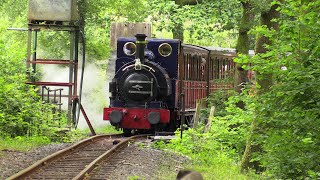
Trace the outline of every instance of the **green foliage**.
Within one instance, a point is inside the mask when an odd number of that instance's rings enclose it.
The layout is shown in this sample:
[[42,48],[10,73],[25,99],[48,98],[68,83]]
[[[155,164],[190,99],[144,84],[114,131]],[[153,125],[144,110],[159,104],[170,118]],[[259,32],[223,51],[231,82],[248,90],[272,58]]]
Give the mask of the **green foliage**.
[[[267,46],[267,53],[263,54],[259,54],[250,59],[243,57],[239,58],[237,62],[248,62],[253,64],[252,69],[259,72],[256,79],[261,79],[266,78],[265,74],[271,74],[273,78],[273,84],[269,91],[257,96],[252,96],[255,101],[245,103],[248,107],[254,105],[254,109],[246,108],[253,113],[259,125],[258,131],[261,131],[256,138],[256,143],[261,144],[263,151],[256,157],[262,164],[267,169],[266,174],[274,178],[287,179],[303,179],[308,178],[315,179],[320,177],[320,153],[319,149],[320,141],[319,133],[320,115],[320,98],[319,93],[320,86],[319,81],[320,75],[319,71],[320,63],[319,59],[320,55],[319,51],[320,43],[319,37],[320,27],[318,22],[319,18],[320,2],[310,2],[284,1],[279,8],[283,16],[278,21],[280,25],[279,32],[273,30],[269,30],[264,27],[258,27],[252,32],[262,34],[270,39],[273,43]],[[261,88],[260,84],[256,84],[257,90]]]
[[[92,134],[89,128],[85,128],[87,129],[77,129],[69,131],[65,131],[65,132],[63,135],[59,136],[61,138],[56,140],[59,142],[75,142],[85,138]],[[96,135],[97,134],[121,134],[122,132],[118,130],[116,130],[113,126],[109,125],[106,126],[97,128],[95,128]]]
[[84,19],[84,30],[86,37],[86,50],[89,57],[88,60],[92,59],[99,60],[106,59],[110,54],[110,27],[112,22],[143,22],[148,14],[146,11],[146,2],[148,1],[142,0],[132,1],[126,0],[118,1],[108,0],[96,1],[78,0],[79,8]]
[[177,24],[183,24],[184,31],[185,43],[189,43],[201,45],[210,45],[226,47],[234,47],[236,35],[235,29],[236,29],[241,10],[239,1],[218,1],[214,2],[210,1],[203,1],[196,5],[191,6],[187,5],[183,6],[178,6],[174,1],[166,0],[154,0],[149,2],[151,14],[151,21],[158,31],[166,30],[171,32],[175,29]]
[[145,18],[150,14],[147,10],[147,2],[149,1],[143,0],[138,0],[134,1],[126,0],[119,1],[107,0],[107,17],[112,20],[117,22],[121,21],[134,22],[143,22]]
[[0,18],[0,60],[2,64],[0,71],[0,132],[1,132],[0,136],[13,136],[11,137],[19,136],[40,134],[48,128],[45,122],[49,121],[48,117],[52,117],[50,108],[43,106],[37,94],[37,90],[33,87],[25,84],[27,81],[25,72],[26,72],[25,60],[26,52],[26,46],[25,41],[20,41],[19,39],[24,36],[19,32],[7,31],[6,29],[11,23],[7,18]]
[[66,55],[70,54],[69,53],[70,43],[69,37],[70,33],[69,32],[43,31],[39,31],[38,34],[38,45],[37,56],[40,58],[57,59],[61,59],[65,58],[66,59],[70,59],[70,57]]
[[222,116],[226,115],[226,104],[225,104],[230,96],[235,93],[232,91],[227,92],[224,90],[218,90],[213,93],[211,93],[207,99],[208,107],[210,107],[206,110],[209,111],[212,106],[215,106],[215,116]]
[[123,132],[114,128],[116,127],[109,125],[105,125],[107,126],[96,128],[95,130],[97,134],[120,134]]
[[128,180],[144,180],[146,178],[142,178],[136,175],[134,176],[132,176],[128,177]]
[[83,131],[79,129],[74,129],[76,130],[66,131],[64,135],[60,137],[63,139],[59,140],[66,143],[70,143],[79,141],[83,139],[89,135],[89,131]]
[[96,60],[102,60],[107,58],[110,54],[111,50],[109,45],[110,45],[108,28],[106,26],[102,26],[98,24],[90,22],[91,23],[87,23],[87,25],[85,29],[86,45],[86,51],[88,58],[89,61]]
[[204,177],[204,179],[259,179],[260,177],[252,174],[244,175],[239,173],[239,168],[234,158],[237,156],[235,149],[228,144],[220,139],[218,139],[220,131],[215,131],[218,129],[211,129],[211,131],[207,133],[203,133],[202,128],[196,129],[198,130],[190,129],[184,132],[181,140],[179,131],[176,136],[176,139],[172,140],[169,144],[165,144],[161,141],[157,142],[158,146],[163,148],[170,149],[178,153],[180,153],[191,158],[191,164],[184,168],[193,169],[200,172]]
[[[210,132],[213,139],[227,147],[224,151],[226,151],[226,153],[233,152],[233,156],[232,156],[235,161],[239,160],[244,151],[248,134],[252,120],[254,117],[254,112],[256,101],[253,97],[249,92],[245,90],[242,94],[238,95],[231,90],[228,94],[224,91],[218,91],[210,95],[207,101],[210,107],[212,106],[216,106],[216,111],[212,120]],[[243,109],[242,109],[237,106],[239,102],[241,102],[248,105]]]
[[[237,152],[242,155],[252,120],[256,119],[258,126],[256,130],[254,145],[259,144],[262,148],[260,152],[252,155],[252,161],[259,161],[266,170],[265,174],[270,177],[284,179],[303,179],[307,178],[314,179],[319,178],[320,174],[319,157],[320,157],[319,144],[319,124],[320,114],[319,93],[320,85],[318,80],[320,75],[319,70],[320,65],[319,60],[320,55],[318,50],[320,44],[318,39],[320,26],[317,23],[319,16],[315,11],[319,11],[320,2],[301,2],[285,1],[281,7],[282,17],[278,21],[280,25],[280,31],[269,30],[264,26],[258,26],[251,33],[255,34],[259,33],[269,38],[273,43],[267,46],[267,53],[263,54],[258,54],[253,57],[241,56],[234,61],[245,64],[251,63],[251,67],[247,66],[243,68],[257,71],[256,79],[260,80],[266,78],[270,75],[273,77],[273,83],[269,91],[257,95],[256,91],[260,91],[261,85],[256,82],[255,86],[248,86],[242,95],[229,98],[227,112],[224,117],[216,117],[212,127],[215,132],[218,132],[216,137],[219,141],[234,147]],[[246,103],[245,109],[240,109],[235,106],[240,100]]]
[[25,152],[37,147],[49,144],[52,141],[45,136],[36,136],[26,137],[18,136],[14,138],[0,138],[0,150],[12,150]]
[[[22,0],[18,2],[13,0],[6,0],[4,1],[0,1],[0,13],[2,17],[7,17],[10,22],[22,22],[24,23],[20,25],[23,25],[27,23],[27,17],[26,19],[27,14],[28,8],[27,9],[28,0]],[[24,27],[22,26],[16,26],[19,27]]]

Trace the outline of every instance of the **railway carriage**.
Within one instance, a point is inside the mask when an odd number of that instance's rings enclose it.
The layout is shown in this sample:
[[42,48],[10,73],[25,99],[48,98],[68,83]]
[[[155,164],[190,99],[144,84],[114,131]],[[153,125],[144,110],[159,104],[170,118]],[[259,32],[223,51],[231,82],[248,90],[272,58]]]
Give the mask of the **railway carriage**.
[[233,75],[234,64],[232,60],[236,53],[229,51],[227,52],[215,49],[182,44],[180,40],[174,39],[146,39],[145,34],[137,34],[135,38],[119,38],[117,42],[117,55],[115,73],[113,80],[109,83],[110,101],[110,106],[104,109],[104,120],[108,120],[113,126],[123,129],[125,133],[129,133],[133,130],[144,131],[173,131],[181,125],[182,117],[192,119],[195,109],[197,99],[205,98],[211,93],[219,89],[229,89],[233,87],[231,83],[225,80],[232,79]]

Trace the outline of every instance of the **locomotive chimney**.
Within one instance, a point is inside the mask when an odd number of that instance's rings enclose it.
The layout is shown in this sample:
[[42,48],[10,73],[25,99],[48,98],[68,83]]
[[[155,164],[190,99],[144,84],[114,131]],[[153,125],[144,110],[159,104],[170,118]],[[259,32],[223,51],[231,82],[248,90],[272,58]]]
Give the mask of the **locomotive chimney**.
[[146,37],[148,37],[144,34],[137,34],[135,35],[136,39],[136,49],[137,47],[136,54],[136,59],[140,59],[141,63],[143,64],[145,60],[145,48],[147,43],[146,41]]

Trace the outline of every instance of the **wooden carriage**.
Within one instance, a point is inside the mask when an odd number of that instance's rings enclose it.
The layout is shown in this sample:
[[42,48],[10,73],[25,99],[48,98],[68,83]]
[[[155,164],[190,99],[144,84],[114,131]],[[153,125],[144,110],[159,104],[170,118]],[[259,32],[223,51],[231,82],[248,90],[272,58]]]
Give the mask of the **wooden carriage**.
[[181,112],[183,108],[187,115],[191,115],[194,113],[196,106],[196,101],[208,97],[212,93],[218,90],[227,90],[233,88],[233,80],[235,72],[235,63],[233,62],[233,58],[236,57],[236,52],[232,49],[223,48],[203,47],[191,45],[182,45],[181,48],[182,53],[180,53],[178,63],[178,67],[179,71],[178,74],[178,79],[176,87],[176,96],[181,96],[175,98],[180,100],[177,102],[177,106],[179,106]]

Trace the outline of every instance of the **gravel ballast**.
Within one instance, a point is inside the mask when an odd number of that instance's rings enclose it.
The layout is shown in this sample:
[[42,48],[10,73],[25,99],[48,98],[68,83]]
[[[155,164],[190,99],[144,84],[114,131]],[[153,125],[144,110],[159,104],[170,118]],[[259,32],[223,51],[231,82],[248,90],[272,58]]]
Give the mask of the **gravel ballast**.
[[[113,171],[111,176],[105,179],[118,180],[127,180],[131,178],[142,179],[148,180],[151,179],[175,179],[174,175],[176,174],[178,170],[182,168],[183,164],[187,161],[187,158],[185,157],[178,156],[172,153],[152,148],[149,147],[152,142],[150,141],[142,144],[140,143],[136,143],[130,147],[131,154]],[[37,148],[27,152],[20,152],[8,150],[4,150],[0,151],[0,179],[5,179],[18,172],[26,168],[34,163],[39,160],[47,156],[67,147],[72,144],[64,143],[62,144],[52,144]],[[169,177],[171,173],[171,177]]]

